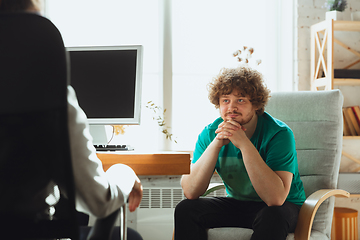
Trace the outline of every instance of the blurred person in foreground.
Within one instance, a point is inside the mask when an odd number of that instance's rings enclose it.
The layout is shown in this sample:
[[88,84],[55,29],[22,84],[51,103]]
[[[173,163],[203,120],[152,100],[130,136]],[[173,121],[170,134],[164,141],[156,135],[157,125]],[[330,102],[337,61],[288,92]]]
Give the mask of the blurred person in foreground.
[[[76,209],[80,212],[93,215],[97,218],[104,218],[117,210],[127,202],[130,212],[134,212],[140,203],[142,198],[142,186],[140,180],[132,169],[126,165],[120,164],[113,165],[105,172],[93,146],[86,115],[79,106],[74,89],[68,84],[68,122],[72,162],[75,184]],[[26,12],[32,14],[40,14],[42,4],[42,0],[0,0],[0,13],[5,13]],[[133,230],[129,229],[128,239],[138,240],[142,239],[140,235]],[[50,214],[44,208],[44,214]],[[39,216],[39,218],[47,218],[47,216]],[[36,204],[44,204],[42,203],[33,203]]]

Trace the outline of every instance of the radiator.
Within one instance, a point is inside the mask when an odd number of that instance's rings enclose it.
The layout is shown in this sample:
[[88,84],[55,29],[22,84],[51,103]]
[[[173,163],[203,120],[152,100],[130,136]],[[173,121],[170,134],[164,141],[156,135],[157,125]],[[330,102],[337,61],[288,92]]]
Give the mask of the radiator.
[[[181,187],[144,187],[143,192],[143,198],[141,202],[140,206],[137,210],[137,230],[142,236],[144,240],[170,240],[172,237],[174,225],[174,209],[179,202],[185,198]],[[225,192],[220,190],[215,192],[207,196],[225,196]]]

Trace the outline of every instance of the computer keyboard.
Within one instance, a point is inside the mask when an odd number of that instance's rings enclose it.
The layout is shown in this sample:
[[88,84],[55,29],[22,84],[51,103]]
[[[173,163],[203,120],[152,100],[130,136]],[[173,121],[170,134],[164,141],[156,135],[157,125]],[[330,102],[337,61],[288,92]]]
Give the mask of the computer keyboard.
[[126,151],[135,150],[132,148],[128,145],[94,145],[95,149],[98,151]]

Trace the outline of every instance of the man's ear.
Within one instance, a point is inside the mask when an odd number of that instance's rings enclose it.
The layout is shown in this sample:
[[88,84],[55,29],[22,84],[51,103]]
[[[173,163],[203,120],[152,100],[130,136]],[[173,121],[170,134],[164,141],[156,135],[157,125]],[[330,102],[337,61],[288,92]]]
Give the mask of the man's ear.
[[260,106],[257,106],[253,105],[253,106],[256,111],[260,109]]
[[258,116],[259,115],[258,112],[260,108],[260,106],[253,106],[255,110],[255,112]]

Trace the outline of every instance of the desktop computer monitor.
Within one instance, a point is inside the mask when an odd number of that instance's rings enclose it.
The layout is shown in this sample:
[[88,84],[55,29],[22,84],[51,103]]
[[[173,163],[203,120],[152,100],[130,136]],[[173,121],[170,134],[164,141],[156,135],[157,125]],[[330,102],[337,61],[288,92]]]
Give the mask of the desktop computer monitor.
[[121,46],[75,47],[68,47],[70,66],[70,83],[75,90],[79,104],[86,114],[90,125],[90,130],[94,140],[94,144],[106,144],[105,125],[140,125],[140,120],[142,69],[142,45],[123,45]]

